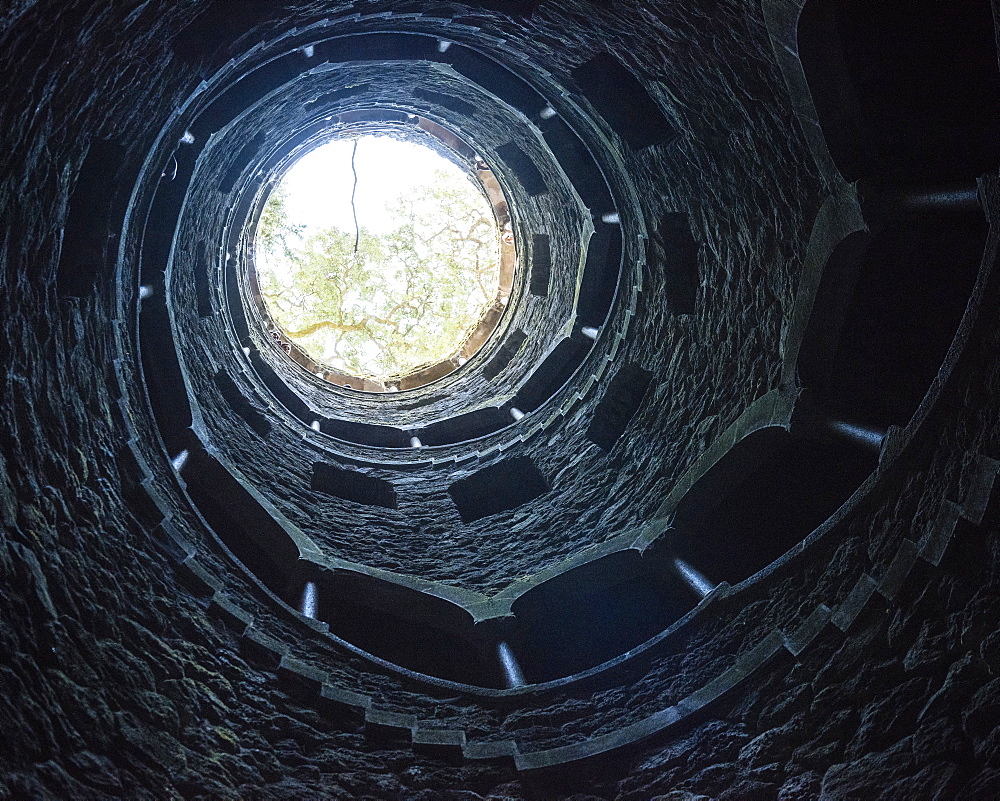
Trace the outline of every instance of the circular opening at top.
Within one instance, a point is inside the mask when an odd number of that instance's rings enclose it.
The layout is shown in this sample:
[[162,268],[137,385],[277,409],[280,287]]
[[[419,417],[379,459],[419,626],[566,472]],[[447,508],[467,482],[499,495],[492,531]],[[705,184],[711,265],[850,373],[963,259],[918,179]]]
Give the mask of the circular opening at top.
[[387,134],[352,131],[321,144],[294,161],[271,191],[262,211],[255,239],[255,272],[261,303],[273,334],[287,352],[306,357],[314,372],[332,382],[370,391],[392,391],[426,384],[458,368],[483,346],[496,327],[509,297],[513,264],[513,238],[505,201],[490,170],[478,158],[466,169],[428,145]]

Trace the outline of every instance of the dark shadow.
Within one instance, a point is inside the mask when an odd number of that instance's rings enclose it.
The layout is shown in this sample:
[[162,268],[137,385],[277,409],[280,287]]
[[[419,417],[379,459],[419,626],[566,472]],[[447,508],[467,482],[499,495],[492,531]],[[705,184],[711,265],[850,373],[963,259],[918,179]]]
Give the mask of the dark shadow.
[[356,470],[344,469],[328,463],[314,463],[311,479],[311,488],[316,491],[359,504],[394,509],[398,506],[395,487],[389,482]]
[[271,425],[267,418],[244,396],[231,376],[222,369],[215,374],[215,381],[223,398],[231,409],[246,422],[248,426],[260,436],[265,437],[270,433]]
[[593,342],[578,332],[572,336],[563,339],[533,372],[531,376],[519,390],[513,405],[525,412],[533,411],[539,407],[568,381],[590,350]]
[[604,118],[615,132],[634,150],[674,140],[678,134],[664,117],[660,108],[634,74],[609,53],[600,53],[573,70],[573,78],[596,111]]
[[619,438],[623,435],[629,423],[637,412],[641,404],[652,379],[652,374],[637,365],[625,364],[618,372],[611,381],[603,397],[597,406],[591,423],[587,431],[587,438],[606,451],[610,451]]
[[517,457],[496,463],[452,484],[448,490],[464,523],[469,523],[487,516],[514,509],[544,494],[549,491],[548,482],[529,457]]
[[500,687],[499,665],[493,665],[480,646],[472,642],[478,638],[470,615],[450,602],[405,586],[380,581],[365,575],[346,572],[333,571],[318,578],[319,609],[318,619],[329,624],[331,632],[370,654],[411,670],[448,680],[492,687]]
[[488,435],[510,423],[511,417],[498,408],[490,407],[470,412],[443,420],[420,429],[414,432],[425,446],[436,446],[453,444]]
[[941,365],[957,329],[978,274],[988,227],[982,211],[929,210],[903,213],[884,219],[871,233],[853,233],[837,246],[826,266],[800,353],[799,370],[803,384],[816,392],[818,402],[835,415],[884,428],[890,424],[905,425],[916,410]]
[[512,608],[518,622],[517,633],[511,641],[527,680],[531,683],[550,681],[577,673],[622,655],[659,633],[695,606],[697,598],[655,560],[645,563],[639,552],[630,550],[615,553],[550,579],[517,599]]
[[530,279],[529,290],[530,294],[543,297],[548,295],[550,282],[551,260],[550,240],[548,235],[542,234],[532,235],[532,241],[530,267]]
[[877,454],[845,441],[814,441],[794,438],[780,427],[758,430],[739,442],[686,493],[676,510],[669,542],[669,549],[716,583],[726,581],[734,585],[755,574],[805,538],[843,504],[876,466]]
[[668,310],[674,314],[694,314],[699,283],[698,264],[699,246],[692,234],[688,214],[681,212],[664,214],[647,243],[646,253],[648,266],[652,273],[658,273],[664,283],[664,293]]
[[[433,58],[449,63],[456,71],[501,100],[530,118],[534,117],[546,104],[542,96],[532,87],[508,68],[470,48],[453,44],[444,54],[435,53]],[[507,3],[502,0],[496,5],[506,5],[510,9],[518,3]]]
[[829,151],[848,182],[862,177],[888,184],[936,183],[942,180],[971,179],[996,169],[1000,161],[996,145],[1000,135],[1000,88],[992,12],[988,0],[920,0],[903,3],[872,3],[865,0],[812,0],[804,7],[799,23],[799,53]]
[[68,212],[62,238],[57,277],[57,286],[61,295],[82,298],[91,293],[114,259],[109,257],[110,244],[121,217],[114,202],[115,184],[113,177],[121,169],[124,150],[121,145],[110,141],[97,139],[90,143],[69,201]]
[[496,353],[484,366],[482,372],[485,379],[490,382],[497,377],[503,369],[509,365],[527,338],[526,332],[518,330],[508,336]]
[[621,270],[622,254],[622,233],[619,225],[599,223],[588,245],[585,267],[581,283],[577,311],[577,318],[580,325],[585,326],[600,327],[608,316],[615,294]]
[[588,149],[568,124],[556,116],[538,123],[545,140],[562,168],[585,204],[592,210],[610,210],[613,206],[613,200],[602,172]]
[[514,142],[510,142],[497,148],[496,153],[506,167],[511,170],[529,196],[536,196],[549,191],[544,178],[530,157]]
[[409,436],[406,432],[395,427],[361,423],[331,418],[320,419],[320,432],[341,440],[375,447],[390,448],[410,448]]
[[298,550],[285,530],[257,503],[240,482],[210,455],[195,452],[184,469],[184,478],[189,495],[213,531],[238,560],[266,586],[287,603],[294,605],[298,600],[289,594],[289,583],[299,555]]

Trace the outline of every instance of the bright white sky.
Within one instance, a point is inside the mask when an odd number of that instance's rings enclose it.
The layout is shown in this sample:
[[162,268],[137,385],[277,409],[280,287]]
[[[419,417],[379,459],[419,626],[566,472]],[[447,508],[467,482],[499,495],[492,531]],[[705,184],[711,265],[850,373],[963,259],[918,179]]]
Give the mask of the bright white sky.
[[[358,144],[355,159],[357,178],[355,202],[359,227],[378,235],[391,233],[400,225],[400,219],[386,211],[399,197],[413,196],[415,187],[435,184],[435,172],[444,172],[449,181],[462,184],[482,202],[486,216],[490,217],[489,202],[474,186],[467,171],[446,159],[428,147],[383,136],[362,135],[357,138]],[[301,241],[305,241],[318,229],[334,227],[350,235],[356,229],[350,201],[355,181],[350,163],[354,140],[344,137],[321,145],[295,162],[280,181],[285,193],[285,209],[289,224],[305,226]],[[319,345],[311,345],[320,360],[353,374],[378,374],[379,347],[369,341],[350,357],[358,363],[346,364],[337,355],[337,337],[328,332],[325,350],[319,352]],[[270,272],[279,283],[292,283],[294,259],[264,250],[258,254],[258,269]],[[379,275],[386,293],[398,291],[406,285],[405,274],[385,264]],[[482,313],[479,288],[474,275],[469,275],[469,326],[474,326]],[[357,306],[358,292],[352,291],[345,296],[343,303],[364,313],[385,313],[378,310]],[[463,344],[459,342],[441,344],[442,358]],[[419,336],[441,337],[444,329],[439,322],[436,331],[422,331]],[[380,291],[365,302],[385,303],[386,294]],[[494,299],[485,298],[487,306]]]
[[[386,137],[364,135],[359,137],[355,163],[358,179],[355,201],[359,225],[375,233],[389,233],[395,226],[385,210],[386,204],[418,185],[432,183],[434,171],[445,170],[457,180],[468,181],[467,174],[459,167],[427,147]],[[288,219],[293,223],[307,225],[306,236],[313,228],[333,225],[345,232],[354,232],[354,221],[351,209],[351,195],[353,183],[351,164],[352,138],[334,140],[315,149],[295,163],[281,181],[288,191],[287,204]]]

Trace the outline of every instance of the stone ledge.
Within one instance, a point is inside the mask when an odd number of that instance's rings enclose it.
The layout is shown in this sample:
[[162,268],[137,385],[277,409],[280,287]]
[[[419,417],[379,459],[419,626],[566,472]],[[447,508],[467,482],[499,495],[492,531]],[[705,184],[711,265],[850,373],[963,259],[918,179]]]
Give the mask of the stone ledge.
[[783,635],[784,646],[792,655],[797,657],[822,631],[830,621],[833,615],[832,610],[824,604],[819,604],[813,612],[790,634]]
[[961,516],[976,525],[981,524],[989,503],[995,481],[1000,469],[1000,461],[979,454],[976,458],[967,493],[962,505]]
[[242,655],[250,661],[259,663],[269,669],[276,669],[287,651],[282,644],[253,627],[249,627],[241,637],[240,648]]
[[631,745],[681,723],[741,683],[769,661],[785,647],[781,632],[773,631],[756,646],[737,660],[736,664],[717,677],[683,699],[676,705],[661,710],[641,720],[610,733],[569,745],[525,754],[515,754],[515,764],[520,773],[529,773],[597,757]]
[[469,742],[463,747],[463,752],[466,759],[476,761],[512,761],[518,756],[518,749],[516,743],[510,740],[492,742]]
[[180,535],[168,516],[158,524],[152,531],[151,536],[164,551],[179,564],[192,557],[195,552],[194,546]]
[[881,595],[888,600],[892,600],[899,591],[919,556],[919,549],[917,544],[904,537],[894,558],[878,585],[878,590]]
[[281,658],[277,672],[278,678],[294,692],[300,696],[311,698],[319,694],[328,677],[326,673],[300,660],[290,656],[286,653]]
[[[516,743],[509,744],[518,772],[525,773],[543,771],[597,757],[630,745],[680,723],[719,698],[754,673],[783,648],[796,657],[831,623],[845,634],[877,592],[888,600],[894,599],[920,556],[935,566],[939,564],[960,518],[976,522],[982,520],[1000,464],[995,460],[979,455],[965,506],[943,499],[939,515],[918,544],[907,538],[902,540],[890,565],[879,583],[867,573],[862,574],[844,600],[834,611],[822,603],[790,634],[774,631],[723,673],[673,706],[611,733],[569,745],[525,754],[518,753]],[[476,759],[491,744],[472,743],[465,748],[465,758]]]
[[832,623],[843,632],[847,631],[866,606],[877,588],[875,580],[866,573],[863,573],[842,603],[838,606],[831,619]]
[[414,752],[452,761],[459,760],[463,757],[466,744],[466,735],[465,730],[422,728],[419,723],[413,734],[412,743]]
[[416,716],[388,711],[369,709],[365,711],[364,722],[364,732],[366,740],[377,745],[395,745],[412,743],[414,730],[417,724]]
[[319,690],[318,703],[320,710],[326,714],[342,717],[356,718],[360,722],[365,719],[366,712],[371,706],[371,701],[369,697],[353,691],[340,688],[325,682]]
[[221,590],[221,584],[203,567],[199,564],[193,556],[188,556],[177,568],[177,574],[185,585],[198,595],[209,596]]
[[219,619],[238,634],[242,635],[253,622],[253,618],[250,614],[231,602],[224,593],[217,592],[210,603],[208,610],[209,614]]
[[939,512],[935,520],[924,534],[919,543],[920,550],[919,555],[933,566],[938,566],[954,533],[958,520],[962,513],[962,509],[956,504],[948,500],[942,500]]

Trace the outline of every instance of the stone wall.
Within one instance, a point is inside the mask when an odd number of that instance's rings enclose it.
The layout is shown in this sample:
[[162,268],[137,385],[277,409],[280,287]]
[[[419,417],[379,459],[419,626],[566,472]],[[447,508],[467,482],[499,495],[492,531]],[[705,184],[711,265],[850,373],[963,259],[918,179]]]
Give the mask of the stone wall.
[[[778,388],[814,222],[831,187],[803,133],[760,6],[755,0],[706,0],[692,4],[523,3],[509,16],[487,3],[240,3],[240,12],[222,16],[209,0],[177,4],[38,1],[0,11],[0,63],[3,67],[0,276],[3,292],[0,488],[0,717],[8,727],[0,759],[0,796],[13,798],[454,799],[701,799],[991,798],[1000,784],[998,508],[989,491],[1000,450],[1000,348],[994,229],[964,328],[915,423],[883,447],[883,469],[819,533],[755,583],[717,596],[646,651],[583,680],[506,695],[464,690],[377,663],[297,616],[238,566],[193,507],[169,462],[142,388],[134,318],[138,285],[114,283],[140,243],[118,240],[124,221],[116,216],[160,130],[210,71],[200,52],[216,67],[272,33],[343,16],[343,25],[455,25],[456,37],[497,49],[571,85],[574,67],[605,51],[640,78],[678,137],[637,151],[601,129],[633,184],[650,242],[629,333],[615,359],[649,372],[652,382],[635,417],[610,452],[587,440],[588,423],[603,394],[594,391],[540,439],[518,442],[472,466],[443,463],[412,471],[372,470],[397,485],[398,510],[360,506],[310,490],[310,469],[320,455],[280,416],[265,440],[245,426],[208,382],[196,394],[218,425],[215,435],[266,499],[338,557],[490,596],[655,519],[663,499],[754,404]],[[446,492],[451,483],[501,459],[531,456],[553,491],[517,508],[464,524]],[[64,252],[64,237],[82,164],[109,140],[109,208],[89,212],[100,235]],[[684,215],[697,248],[698,284],[693,309],[679,315],[671,306],[670,242],[655,234],[677,212]],[[216,320],[185,330],[190,355],[201,353],[200,339]],[[576,746],[582,758],[548,766],[541,755]],[[984,183],[983,203],[995,215],[998,205]]]

